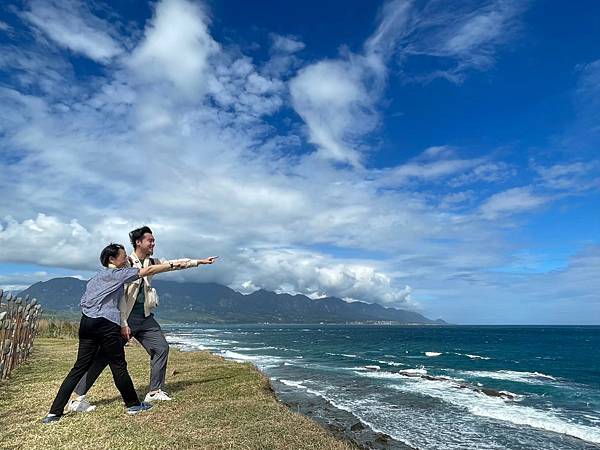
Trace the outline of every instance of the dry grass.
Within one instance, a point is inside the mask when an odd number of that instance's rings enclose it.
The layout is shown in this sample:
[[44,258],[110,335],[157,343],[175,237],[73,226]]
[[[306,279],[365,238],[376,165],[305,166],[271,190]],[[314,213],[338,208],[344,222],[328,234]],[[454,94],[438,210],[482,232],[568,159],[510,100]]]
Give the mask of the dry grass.
[[[107,369],[87,396],[98,407],[93,413],[68,414],[55,424],[47,425],[40,424],[60,384],[75,360],[78,341],[71,339],[57,339],[37,338],[33,356],[14,372],[11,379],[0,383],[0,441],[2,449],[46,449],[53,448],[112,449],[116,448],[143,449],[351,449],[351,445],[334,437],[308,418],[293,412],[277,402],[270,389],[268,380],[251,365],[231,362],[205,352],[189,353],[171,349],[166,390],[175,397],[173,401],[159,403],[151,411],[134,416],[128,416]],[[148,356],[140,346],[129,346],[127,350],[129,369],[140,396],[145,395],[149,374]]]
[[37,337],[56,338],[77,338],[78,334],[79,325],[77,322],[55,318],[51,318],[47,319],[40,319],[37,332]]

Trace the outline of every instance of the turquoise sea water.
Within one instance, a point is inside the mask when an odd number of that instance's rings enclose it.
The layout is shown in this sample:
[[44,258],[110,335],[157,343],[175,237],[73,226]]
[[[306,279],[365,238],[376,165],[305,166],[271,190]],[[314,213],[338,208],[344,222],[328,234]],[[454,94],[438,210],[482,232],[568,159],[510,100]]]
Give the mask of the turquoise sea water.
[[375,431],[386,433],[399,442],[421,449],[600,449],[600,327],[466,327],[325,325],[174,325],[165,327],[169,341],[187,350],[206,349],[237,361],[251,361],[273,380],[273,385],[281,396],[288,395],[327,402],[333,410],[344,411]]

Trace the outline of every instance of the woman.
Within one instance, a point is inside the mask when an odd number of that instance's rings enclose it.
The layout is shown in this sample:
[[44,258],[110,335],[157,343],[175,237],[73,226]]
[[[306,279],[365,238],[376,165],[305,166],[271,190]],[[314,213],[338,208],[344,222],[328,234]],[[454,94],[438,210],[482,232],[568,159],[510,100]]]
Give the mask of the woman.
[[124,339],[121,334],[119,302],[124,292],[124,285],[143,277],[173,270],[187,268],[186,262],[168,262],[143,268],[127,268],[127,257],[124,247],[119,244],[110,244],[101,252],[100,261],[105,268],[88,281],[85,292],[81,300],[82,316],[79,331],[79,346],[77,360],[60,387],[49,413],[42,421],[47,424],[58,421],[64,413],[64,409],[76,385],[92,364],[95,355],[99,351],[106,355],[115,383],[127,407],[127,414],[135,414],[150,409],[152,404],[140,402],[127,369],[124,348]]

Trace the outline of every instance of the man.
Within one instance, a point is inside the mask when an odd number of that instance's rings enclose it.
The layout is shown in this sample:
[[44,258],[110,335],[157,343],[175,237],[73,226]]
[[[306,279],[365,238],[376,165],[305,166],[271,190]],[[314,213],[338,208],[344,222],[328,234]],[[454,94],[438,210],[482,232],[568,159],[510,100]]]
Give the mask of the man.
[[[120,313],[121,335],[128,340],[133,336],[144,347],[150,357],[150,380],[149,391],[143,401],[147,402],[172,400],[170,396],[164,390],[169,347],[161,328],[156,321],[152,312],[157,305],[153,302],[154,296],[150,275],[136,280],[125,286],[125,292],[119,305]],[[158,264],[172,264],[181,268],[188,268],[206,264],[213,264],[217,257],[211,257],[204,259],[184,259],[169,261],[152,258],[155,245],[155,239],[150,227],[144,226],[130,232],[129,237],[134,250],[129,256],[129,266],[142,269]],[[80,412],[89,412],[96,408],[85,399],[86,394],[108,363],[107,359],[99,354],[86,374],[80,381],[74,392],[79,396],[69,403],[68,410]]]

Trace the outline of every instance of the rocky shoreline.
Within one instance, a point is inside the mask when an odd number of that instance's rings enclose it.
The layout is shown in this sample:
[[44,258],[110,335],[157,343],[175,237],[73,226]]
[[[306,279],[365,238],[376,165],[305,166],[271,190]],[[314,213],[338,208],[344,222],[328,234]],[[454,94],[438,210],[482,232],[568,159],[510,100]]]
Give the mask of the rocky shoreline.
[[361,449],[390,450],[417,450],[401,442],[382,432],[374,430],[350,412],[336,408],[326,401],[318,397],[309,397],[304,394],[281,390],[277,381],[271,381],[272,388],[278,400],[292,410],[308,417],[327,429],[337,437],[346,440]]

